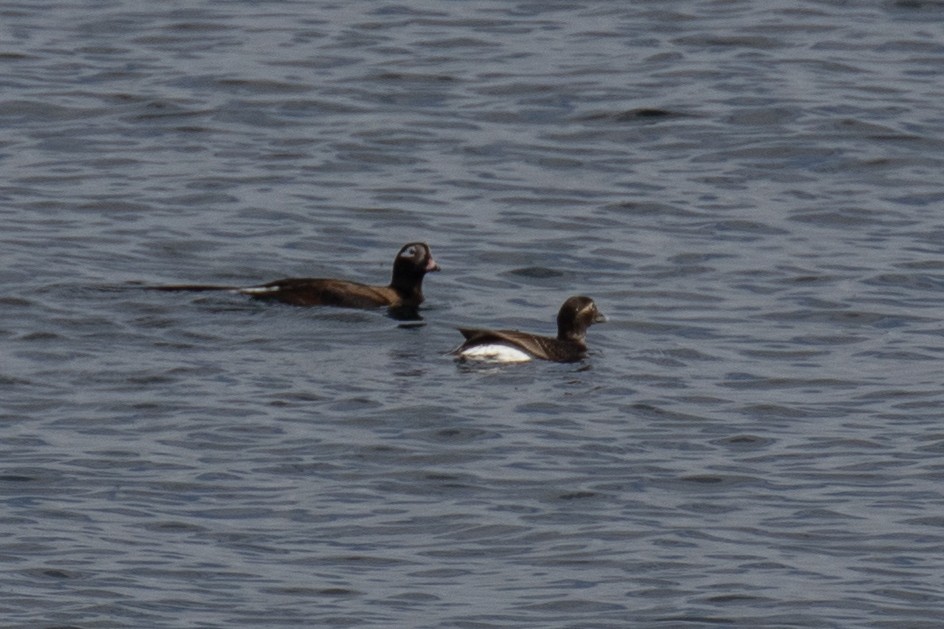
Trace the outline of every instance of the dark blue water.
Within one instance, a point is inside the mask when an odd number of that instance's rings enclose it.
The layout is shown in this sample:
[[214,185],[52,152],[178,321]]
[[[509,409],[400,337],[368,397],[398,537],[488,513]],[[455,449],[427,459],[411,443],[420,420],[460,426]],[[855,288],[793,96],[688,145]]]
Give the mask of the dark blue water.
[[[656,3],[316,2],[143,3],[119,0],[73,3],[15,2],[0,6],[0,215],[0,619],[9,627],[878,627],[937,627],[944,612],[944,330],[941,320],[944,279],[944,6],[939,2],[660,2]],[[226,294],[151,293],[140,285],[184,282],[249,285],[288,276],[332,276],[383,284],[400,244],[428,240],[444,272],[427,277],[423,326],[402,327],[383,313],[286,307]],[[611,322],[589,330],[590,357],[577,365],[458,366],[445,353],[461,340],[454,325],[495,326],[551,333],[557,307],[571,294],[592,295]]]

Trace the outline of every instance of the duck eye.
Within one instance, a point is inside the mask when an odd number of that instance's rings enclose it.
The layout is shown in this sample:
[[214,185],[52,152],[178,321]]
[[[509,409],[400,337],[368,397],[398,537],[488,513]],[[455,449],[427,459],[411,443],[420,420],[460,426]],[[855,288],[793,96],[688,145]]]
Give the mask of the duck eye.
[[404,253],[405,256],[412,257],[416,255],[416,249],[413,247],[408,248]]

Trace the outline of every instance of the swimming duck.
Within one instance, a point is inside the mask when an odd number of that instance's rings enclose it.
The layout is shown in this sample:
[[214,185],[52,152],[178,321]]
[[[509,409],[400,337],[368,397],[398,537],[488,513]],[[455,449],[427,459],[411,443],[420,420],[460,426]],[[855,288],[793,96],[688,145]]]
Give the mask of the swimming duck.
[[244,294],[256,299],[276,301],[299,306],[332,306],[348,308],[366,308],[385,307],[393,309],[415,309],[423,302],[422,281],[426,273],[441,270],[438,264],[433,258],[429,246],[421,241],[404,245],[397,254],[393,264],[392,279],[388,285],[371,285],[347,280],[327,278],[287,278],[256,286],[242,287],[207,285],[176,285],[153,287],[157,290],[172,291],[200,291],[223,290]]
[[450,353],[461,359],[472,359],[502,362],[520,362],[537,359],[559,362],[571,362],[579,360],[586,355],[586,331],[590,325],[607,321],[591,298],[583,296],[573,296],[566,300],[560,309],[557,318],[558,332],[556,337],[543,336],[512,330],[501,330],[458,328],[459,332],[465,337],[465,341]]

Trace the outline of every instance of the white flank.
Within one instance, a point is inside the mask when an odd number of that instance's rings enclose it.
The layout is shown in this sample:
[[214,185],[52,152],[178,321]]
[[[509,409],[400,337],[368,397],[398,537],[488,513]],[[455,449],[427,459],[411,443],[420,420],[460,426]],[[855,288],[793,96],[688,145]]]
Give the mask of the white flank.
[[250,287],[237,289],[237,292],[245,294],[261,294],[273,292],[280,290],[281,286],[261,286],[259,287]]
[[532,356],[521,350],[507,345],[499,344],[486,344],[475,346],[462,350],[459,355],[464,358],[500,362],[523,362],[532,360]]

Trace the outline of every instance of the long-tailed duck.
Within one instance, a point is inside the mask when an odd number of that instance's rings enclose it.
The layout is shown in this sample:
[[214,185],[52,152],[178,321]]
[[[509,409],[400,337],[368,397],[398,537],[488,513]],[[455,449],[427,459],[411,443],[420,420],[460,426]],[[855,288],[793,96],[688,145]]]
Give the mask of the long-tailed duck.
[[247,295],[256,299],[276,301],[299,306],[333,306],[347,308],[368,308],[385,307],[396,310],[415,310],[424,300],[421,284],[426,273],[441,270],[426,243],[417,242],[404,245],[399,251],[393,263],[392,279],[388,285],[370,285],[346,280],[325,278],[287,278],[256,286],[242,287],[211,285],[174,285],[153,287],[155,290],[174,291],[201,291],[224,290]]
[[600,312],[592,299],[584,296],[574,296],[566,300],[560,309],[557,317],[558,333],[556,338],[511,330],[498,330],[458,328],[466,340],[451,353],[461,359],[474,359],[501,362],[521,362],[533,359],[540,359],[558,362],[571,362],[579,360],[586,355],[586,330],[591,324],[606,322],[606,317]]

